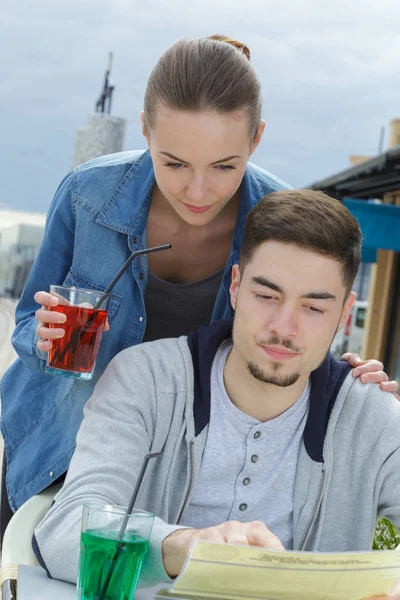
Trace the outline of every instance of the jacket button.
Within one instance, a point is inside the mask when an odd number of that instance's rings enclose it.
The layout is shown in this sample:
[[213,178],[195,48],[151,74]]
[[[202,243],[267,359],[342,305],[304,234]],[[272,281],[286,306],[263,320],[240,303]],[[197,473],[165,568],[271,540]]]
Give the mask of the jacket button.
[[257,463],[259,459],[258,455],[254,455],[256,454],[252,455],[251,460],[252,463]]
[[249,485],[250,481],[250,478],[246,477],[247,478],[244,478],[242,482],[245,486]]
[[240,503],[239,510],[242,512],[246,511],[248,507],[246,503],[242,503],[241,505]]
[[254,434],[254,438],[257,439],[261,436],[261,432],[260,431],[256,431]]
[[142,280],[143,280],[145,276],[143,272],[142,271],[139,275],[139,279]]
[[138,237],[134,237],[132,240],[133,244],[137,244],[138,242]]

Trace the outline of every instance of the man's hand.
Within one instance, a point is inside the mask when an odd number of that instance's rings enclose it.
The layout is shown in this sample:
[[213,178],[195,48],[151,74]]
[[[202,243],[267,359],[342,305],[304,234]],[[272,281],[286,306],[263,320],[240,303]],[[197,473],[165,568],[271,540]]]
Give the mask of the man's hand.
[[197,541],[207,541],[212,542],[259,546],[271,550],[284,550],[280,541],[266,526],[263,522],[255,521],[247,523],[243,523],[235,521],[229,521],[219,525],[202,529],[181,529],[174,532],[164,539],[162,548],[164,567],[167,573],[171,577],[176,577],[179,573],[183,565],[192,544]]
[[384,367],[382,362],[372,359],[365,361],[361,360],[357,354],[351,353],[346,353],[341,356],[340,360],[345,360],[354,369],[353,372],[354,377],[359,378],[362,383],[379,383],[380,387],[383,391],[392,392],[399,401],[400,397],[397,393],[399,389],[399,384],[395,381],[388,381],[388,375],[383,371]]

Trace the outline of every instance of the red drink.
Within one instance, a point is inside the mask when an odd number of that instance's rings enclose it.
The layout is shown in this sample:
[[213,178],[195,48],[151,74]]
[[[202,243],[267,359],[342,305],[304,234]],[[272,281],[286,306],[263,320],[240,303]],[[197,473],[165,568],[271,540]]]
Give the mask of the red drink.
[[91,373],[94,367],[107,317],[107,311],[77,306],[59,305],[48,309],[64,313],[67,317],[67,321],[63,324],[47,324],[51,328],[62,328],[66,331],[63,338],[54,339],[52,348],[49,352],[48,361],[48,365],[53,368],[78,373]]

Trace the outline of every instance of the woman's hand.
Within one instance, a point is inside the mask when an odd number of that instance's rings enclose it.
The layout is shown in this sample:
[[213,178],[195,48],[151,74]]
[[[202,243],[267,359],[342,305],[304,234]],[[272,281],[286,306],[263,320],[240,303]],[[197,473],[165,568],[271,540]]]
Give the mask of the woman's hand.
[[382,362],[373,359],[365,361],[361,360],[357,354],[353,353],[346,353],[342,355],[340,360],[346,360],[353,369],[353,376],[360,379],[361,383],[379,383],[380,387],[383,391],[392,392],[399,401],[400,397],[397,393],[399,389],[399,383],[395,381],[389,381],[388,375],[384,371],[384,366]]
[[[37,347],[40,351],[47,352],[52,348],[52,340],[61,338],[65,335],[65,331],[62,325],[66,322],[67,318],[66,315],[58,311],[48,309],[51,307],[56,307],[60,303],[57,297],[47,292],[39,291],[34,295],[34,300],[39,304],[43,306],[35,312],[35,316],[39,324],[36,330],[36,335],[40,338],[37,342]],[[108,331],[110,327],[107,319],[104,331]],[[60,325],[60,327],[48,327],[48,324]],[[64,299],[64,303],[68,302]]]

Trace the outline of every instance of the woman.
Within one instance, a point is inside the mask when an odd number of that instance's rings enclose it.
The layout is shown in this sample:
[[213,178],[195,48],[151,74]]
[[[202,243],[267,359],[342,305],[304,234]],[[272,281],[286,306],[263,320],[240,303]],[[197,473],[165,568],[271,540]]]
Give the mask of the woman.
[[[4,376],[2,384],[2,425],[7,461],[7,483],[10,505],[15,510],[30,497],[51,484],[67,470],[72,455],[83,408],[102,372],[113,357],[126,347],[157,338],[185,334],[210,320],[230,317],[232,313],[228,294],[231,267],[238,261],[245,216],[266,195],[285,186],[280,180],[247,162],[262,138],[265,124],[261,119],[260,83],[251,64],[247,46],[214,35],[215,39],[179,41],[162,55],[150,76],[145,95],[142,129],[150,150],[143,152],[128,152],[92,160],[68,175],[59,186],[48,215],[44,240],[17,308],[17,323],[13,343],[19,357]],[[62,315],[40,308],[35,315],[35,302],[47,306],[57,303],[47,292],[51,283],[104,290],[133,250],[171,242],[173,249],[136,260],[114,288],[109,306],[110,329],[102,343],[93,380],[87,382],[43,374],[46,356],[54,338],[64,335],[62,328],[49,329],[44,323],[62,323]],[[373,364],[363,372],[380,369],[380,365]],[[387,377],[380,372],[377,379],[383,380]]]

